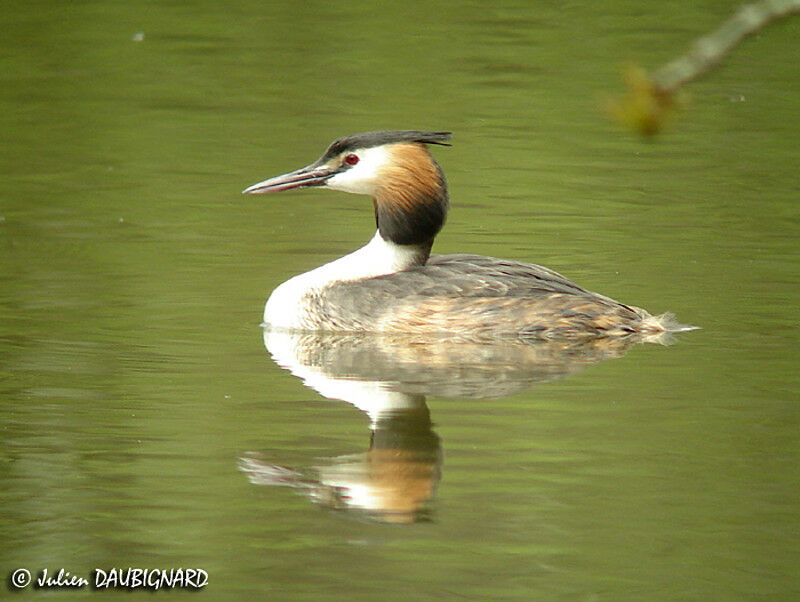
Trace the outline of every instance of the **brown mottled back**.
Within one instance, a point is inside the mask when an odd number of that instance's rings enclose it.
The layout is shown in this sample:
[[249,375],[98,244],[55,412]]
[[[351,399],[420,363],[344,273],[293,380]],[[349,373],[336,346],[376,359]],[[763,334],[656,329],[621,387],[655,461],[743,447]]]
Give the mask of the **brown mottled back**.
[[475,339],[484,339],[507,336],[537,339],[584,339],[598,337],[622,337],[653,334],[664,330],[657,320],[641,309],[625,305],[582,288],[555,272],[537,265],[472,255],[431,256],[427,264],[396,273],[360,281],[335,283],[310,300],[315,306],[315,314],[322,317],[321,328],[334,331],[359,331],[389,333],[447,333]]

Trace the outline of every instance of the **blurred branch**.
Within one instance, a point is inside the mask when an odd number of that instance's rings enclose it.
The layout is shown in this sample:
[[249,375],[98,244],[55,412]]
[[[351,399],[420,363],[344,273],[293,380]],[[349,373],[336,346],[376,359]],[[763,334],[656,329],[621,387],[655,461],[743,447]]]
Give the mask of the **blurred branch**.
[[771,22],[794,13],[800,13],[800,0],[764,0],[756,3],[744,5],[715,31],[698,39],[684,55],[670,62],[651,74],[638,67],[628,67],[625,75],[628,91],[626,95],[609,103],[609,111],[618,121],[635,129],[644,135],[653,135],[659,132],[665,119],[676,104],[676,95],[681,87],[710,71],[728,55],[734,46],[747,36],[760,30]]

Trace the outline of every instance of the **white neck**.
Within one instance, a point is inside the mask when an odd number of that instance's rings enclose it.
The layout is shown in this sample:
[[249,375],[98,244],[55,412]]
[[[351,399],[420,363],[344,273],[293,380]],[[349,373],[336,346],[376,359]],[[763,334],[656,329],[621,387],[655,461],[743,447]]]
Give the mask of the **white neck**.
[[377,230],[372,239],[363,247],[341,258],[320,267],[303,275],[308,276],[319,273],[324,278],[330,278],[330,282],[355,280],[393,273],[424,263],[427,258],[427,252],[416,246],[400,245],[384,239]]
[[428,249],[416,246],[398,245],[382,238],[378,231],[367,245],[345,256],[303,274],[296,276],[285,282],[275,289],[267,302],[264,313],[264,321],[271,326],[288,329],[314,329],[313,316],[308,316],[303,305],[303,299],[307,294],[323,288],[328,285],[338,282],[359,280],[398,272],[416,265],[423,265],[427,258]]

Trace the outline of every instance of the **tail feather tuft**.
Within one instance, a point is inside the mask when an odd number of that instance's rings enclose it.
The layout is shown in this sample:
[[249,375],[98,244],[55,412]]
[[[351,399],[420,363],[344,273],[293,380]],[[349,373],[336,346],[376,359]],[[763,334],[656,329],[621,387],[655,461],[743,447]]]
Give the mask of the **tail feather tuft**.
[[700,327],[691,325],[680,324],[672,313],[665,313],[657,316],[648,315],[644,316],[642,323],[647,342],[651,342],[668,345],[673,342],[673,334],[691,331],[700,329]]

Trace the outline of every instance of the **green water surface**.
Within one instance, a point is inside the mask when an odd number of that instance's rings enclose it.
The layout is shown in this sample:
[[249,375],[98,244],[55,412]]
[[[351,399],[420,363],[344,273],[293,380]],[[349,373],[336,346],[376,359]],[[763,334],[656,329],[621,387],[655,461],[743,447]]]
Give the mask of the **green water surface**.
[[[0,527],[0,574],[22,567],[89,575],[93,567],[203,568],[210,583],[192,599],[252,600],[791,600],[800,596],[800,378],[798,367],[800,284],[800,17],[774,25],[740,45],[721,69],[691,86],[689,103],[664,135],[650,144],[618,129],[601,112],[603,94],[616,92],[621,67],[628,59],[658,67],[729,16],[736,4],[725,2],[405,2],[9,1],[0,12]],[[241,197],[244,186],[314,161],[332,139],[367,129],[452,129],[453,147],[433,149],[449,180],[453,209],[435,251],[479,253],[542,263],[603,294],[703,327],[668,347],[643,345],[565,376],[494,399],[429,395],[426,402],[441,451],[440,478],[424,520],[401,526],[327,507],[292,489],[257,485],[236,467],[249,453],[284,466],[305,467],[370,448],[370,419],[354,405],[325,397],[271,361],[259,327],[264,300],[280,282],[362,245],[374,232],[370,200],[320,189],[267,197]],[[98,599],[123,593],[9,589],[8,595]]]

